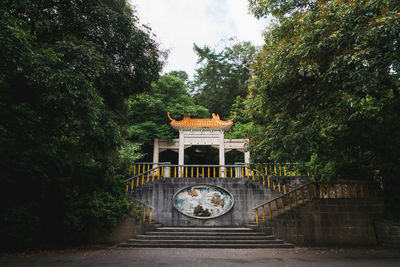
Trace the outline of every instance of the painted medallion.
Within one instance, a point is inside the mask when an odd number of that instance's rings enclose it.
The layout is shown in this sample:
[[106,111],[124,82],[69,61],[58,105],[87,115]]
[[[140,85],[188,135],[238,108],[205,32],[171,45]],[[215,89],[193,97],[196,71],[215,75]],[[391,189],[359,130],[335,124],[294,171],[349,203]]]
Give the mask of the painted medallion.
[[184,188],[176,193],[173,199],[174,205],[177,210],[185,215],[196,218],[201,219],[208,219],[217,217],[222,215],[228,212],[232,207],[234,203],[233,196],[229,192],[222,188],[212,185],[204,184],[200,184]]

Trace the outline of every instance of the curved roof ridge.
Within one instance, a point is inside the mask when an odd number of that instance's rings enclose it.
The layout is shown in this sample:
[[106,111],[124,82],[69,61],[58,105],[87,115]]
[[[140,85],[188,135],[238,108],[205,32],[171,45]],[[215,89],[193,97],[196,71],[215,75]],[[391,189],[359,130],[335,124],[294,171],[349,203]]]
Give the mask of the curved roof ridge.
[[227,121],[224,121],[220,119],[219,115],[212,113],[212,118],[203,119],[199,118],[190,118],[191,114],[185,115],[183,119],[179,121],[176,120],[171,117],[169,112],[167,113],[168,117],[171,121],[170,124],[174,129],[179,130],[201,129],[218,130],[222,130],[226,131],[230,129],[236,116],[236,112],[233,118]]

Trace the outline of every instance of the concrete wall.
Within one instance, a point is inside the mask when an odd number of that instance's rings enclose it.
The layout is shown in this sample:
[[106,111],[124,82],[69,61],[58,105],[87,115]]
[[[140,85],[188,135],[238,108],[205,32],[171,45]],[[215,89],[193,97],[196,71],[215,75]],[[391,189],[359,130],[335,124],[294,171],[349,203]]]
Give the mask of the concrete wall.
[[[252,181],[247,179],[227,178],[222,179],[196,178],[165,178],[153,184],[145,185],[137,189],[133,196],[134,198],[153,206],[153,220],[159,222],[166,226],[244,226],[255,221],[255,214],[252,208],[259,204],[263,203],[277,194],[271,194],[271,190]],[[227,213],[217,218],[204,220],[189,217],[177,211],[173,205],[173,197],[175,193],[188,186],[198,184],[207,184],[220,186],[232,194],[235,202],[233,208]]]
[[108,234],[101,232],[93,228],[90,234],[90,243],[94,243],[115,244],[125,242],[129,239],[134,237],[139,234],[142,234],[147,231],[154,229],[153,225],[150,225],[146,223],[144,224],[139,220],[136,219],[135,216],[132,217],[128,216],[121,219],[120,220],[112,232]]
[[375,223],[375,227],[377,234],[378,241],[380,245],[391,247],[395,247],[400,248],[400,224],[388,221],[376,221]]
[[383,205],[383,201],[379,199],[370,200],[360,199],[319,199],[304,204],[299,207],[278,216],[273,219],[270,225],[274,227],[274,232],[276,237],[295,244],[300,245],[376,245],[377,241],[374,226],[374,219],[382,217]]

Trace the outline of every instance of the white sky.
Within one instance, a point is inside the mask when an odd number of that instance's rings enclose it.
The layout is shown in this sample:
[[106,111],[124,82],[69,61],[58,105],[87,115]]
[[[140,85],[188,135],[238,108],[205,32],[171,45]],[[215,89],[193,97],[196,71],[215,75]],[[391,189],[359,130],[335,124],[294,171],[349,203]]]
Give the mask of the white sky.
[[193,50],[193,44],[195,43],[200,46],[207,45],[213,48],[223,48],[223,40],[227,40],[232,37],[236,37],[240,41],[250,41],[255,45],[263,45],[262,33],[267,25],[266,20],[258,20],[248,13],[248,4],[247,0],[129,0],[137,11],[141,23],[150,26],[162,50],[169,50],[169,54],[164,72],[175,70],[184,70],[193,78],[197,57]]

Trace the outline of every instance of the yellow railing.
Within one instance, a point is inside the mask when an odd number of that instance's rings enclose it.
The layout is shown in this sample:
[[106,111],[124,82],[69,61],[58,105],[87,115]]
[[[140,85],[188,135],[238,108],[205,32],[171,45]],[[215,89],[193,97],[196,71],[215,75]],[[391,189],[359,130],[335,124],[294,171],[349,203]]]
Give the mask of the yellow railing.
[[152,214],[153,208],[149,205],[142,202],[138,200],[130,198],[129,201],[129,215],[132,217],[136,217],[136,219],[141,221],[142,223],[146,223],[147,221],[150,225],[152,222]]
[[143,164],[139,165],[132,165],[130,169],[131,177],[127,179],[126,190],[127,192],[132,190],[145,184],[153,183],[161,178],[186,178],[193,179],[216,178],[246,178],[255,180],[257,176],[254,173],[254,171],[243,165],[175,165],[171,164],[154,166],[153,164],[148,164],[146,165]]
[[335,183],[331,184],[327,183],[310,183],[292,190],[292,189],[280,196],[264,203],[254,208],[256,216],[256,223],[260,225],[260,221],[265,222],[267,217],[270,221],[274,217],[287,211],[298,207],[308,201],[315,199],[327,198],[330,199],[335,198],[339,199],[350,198],[356,199],[365,197],[365,184],[361,183]]
[[271,174],[269,175],[264,172],[244,164],[228,165],[186,165],[145,163],[132,165],[129,170],[131,177],[127,179],[126,192],[131,191],[138,187],[157,181],[161,178],[182,178],[193,179],[216,178],[233,179],[237,178],[244,179],[250,179],[266,187],[284,194],[293,189],[281,179],[286,177],[276,177]]
[[151,169],[154,167],[154,164],[150,162],[139,162],[141,163],[136,163],[130,166],[129,169],[128,174],[129,172],[129,176],[133,175],[134,176],[138,174],[142,173]]
[[266,175],[277,176],[310,176],[310,172],[306,171],[299,171],[297,167],[298,163],[254,163],[253,165],[252,163],[254,169],[258,170],[266,174]]

